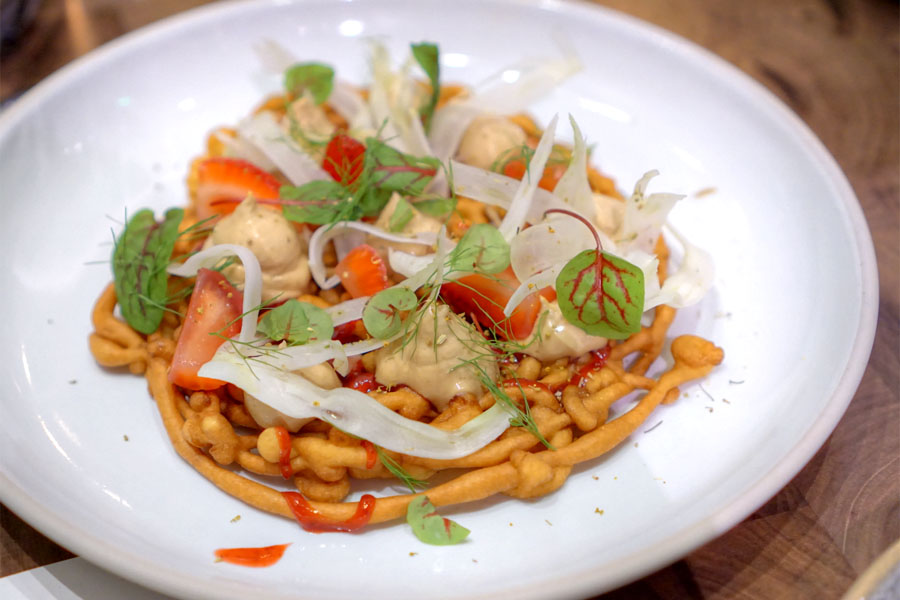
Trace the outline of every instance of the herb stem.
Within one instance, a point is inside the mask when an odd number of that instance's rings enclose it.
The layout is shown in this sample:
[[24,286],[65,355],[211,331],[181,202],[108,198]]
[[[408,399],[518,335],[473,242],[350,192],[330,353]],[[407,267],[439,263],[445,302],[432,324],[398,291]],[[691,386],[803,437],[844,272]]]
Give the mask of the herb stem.
[[565,209],[554,208],[546,210],[544,216],[548,214],[555,213],[565,214],[566,215],[576,219],[583,223],[590,231],[594,237],[598,252],[603,250],[600,239],[595,227],[584,217],[576,212]]

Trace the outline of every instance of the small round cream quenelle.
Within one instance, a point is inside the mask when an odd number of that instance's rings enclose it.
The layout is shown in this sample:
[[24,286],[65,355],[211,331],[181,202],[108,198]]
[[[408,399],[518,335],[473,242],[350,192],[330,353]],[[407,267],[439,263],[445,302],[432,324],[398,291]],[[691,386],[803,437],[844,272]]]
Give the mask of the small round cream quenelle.
[[[224,217],[217,223],[204,247],[221,244],[236,244],[250,249],[259,261],[263,278],[262,301],[266,302],[277,297],[282,300],[296,297],[307,291],[310,280],[307,252],[307,244],[294,227],[280,212],[260,205],[254,198],[248,197],[231,214]],[[223,272],[230,281],[239,286],[244,282],[244,269],[239,263],[226,268]]]
[[460,162],[484,169],[489,169],[506,154],[525,145],[527,138],[526,134],[520,126],[501,116],[486,115],[474,119],[465,132],[460,143],[456,157]]
[[378,383],[387,386],[405,384],[429,400],[439,410],[444,410],[454,396],[465,394],[481,395],[483,387],[481,372],[494,382],[500,373],[497,363],[492,354],[484,348],[485,340],[473,327],[451,311],[447,305],[440,305],[436,308],[430,305],[417,324],[413,340],[396,340],[376,352],[375,378]]
[[522,352],[543,362],[550,362],[563,358],[577,358],[586,354],[591,351],[605,347],[609,341],[605,338],[591,335],[566,320],[561,311],[556,301],[550,302],[541,297],[542,308],[535,331],[526,339],[519,342],[525,345]]

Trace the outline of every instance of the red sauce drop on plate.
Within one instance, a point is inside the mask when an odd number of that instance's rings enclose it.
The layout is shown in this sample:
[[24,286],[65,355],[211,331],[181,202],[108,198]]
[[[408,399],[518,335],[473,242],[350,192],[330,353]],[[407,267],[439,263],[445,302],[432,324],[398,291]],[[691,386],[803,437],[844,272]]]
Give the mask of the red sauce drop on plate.
[[225,548],[215,550],[215,555],[218,560],[232,564],[250,567],[268,567],[278,562],[282,557],[285,550],[290,544],[282,544],[272,546],[252,548]]

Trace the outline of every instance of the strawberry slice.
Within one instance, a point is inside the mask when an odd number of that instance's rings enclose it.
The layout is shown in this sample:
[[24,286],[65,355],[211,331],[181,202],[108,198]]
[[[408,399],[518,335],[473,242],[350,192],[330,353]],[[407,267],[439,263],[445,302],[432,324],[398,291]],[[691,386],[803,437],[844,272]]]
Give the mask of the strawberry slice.
[[[277,178],[247,161],[241,159],[217,157],[201,161],[197,168],[196,211],[198,219],[205,219],[213,216],[231,213],[250,193],[259,200],[278,200],[281,184]],[[278,205],[271,206],[281,209]]]
[[442,297],[455,311],[470,315],[483,326],[491,329],[506,339],[517,340],[524,340],[530,335],[539,316],[541,307],[539,296],[542,292],[534,292],[525,297],[508,318],[504,315],[504,308],[519,285],[511,266],[504,271],[493,275],[472,274],[462,277],[455,281],[448,281],[443,284],[440,292]]
[[[169,374],[169,381],[189,390],[211,390],[222,386],[225,382],[199,376],[198,372],[201,366],[210,360],[225,339],[238,335],[241,325],[239,319],[242,313],[242,293],[233,287],[220,272],[201,268],[198,273],[182,328],[175,349]],[[212,334],[221,333],[221,336]]]
[[[552,192],[565,172],[568,165],[560,163],[553,163],[545,167],[538,185],[538,187]],[[527,169],[525,161],[521,159],[515,159],[507,163],[503,168],[503,174],[509,177],[521,180],[525,176]]]
[[362,172],[365,158],[365,146],[360,142],[349,136],[341,134],[333,137],[326,148],[326,153],[323,162],[323,169],[329,173],[334,180],[346,186],[350,186],[358,179]]
[[342,284],[348,293],[355,298],[365,296],[371,296],[386,288],[390,285],[387,275],[387,268],[382,258],[374,248],[367,244],[361,244],[349,252],[336,266],[336,273],[340,278]]

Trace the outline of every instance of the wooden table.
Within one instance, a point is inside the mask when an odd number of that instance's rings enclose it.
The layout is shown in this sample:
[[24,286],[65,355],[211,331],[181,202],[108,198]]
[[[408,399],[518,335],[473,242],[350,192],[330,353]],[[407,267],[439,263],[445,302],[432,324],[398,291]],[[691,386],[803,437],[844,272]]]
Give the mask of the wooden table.
[[[779,494],[734,529],[669,567],[602,598],[736,598],[766,600],[776,598],[837,598],[900,534],[900,257],[900,58],[899,4],[890,0],[756,0],[752,2],[722,2],[718,0],[601,0],[603,4],[661,26],[705,46],[767,86],[805,120],[833,154],[851,182],[865,211],[876,246],[881,286],[878,328],[870,362],[855,398],[832,436],[799,475]],[[14,47],[4,48],[0,62],[0,100],[8,101],[69,61],[116,36],[207,0],[45,0],[34,23]],[[71,556],[3,507],[0,537],[0,577]]]

